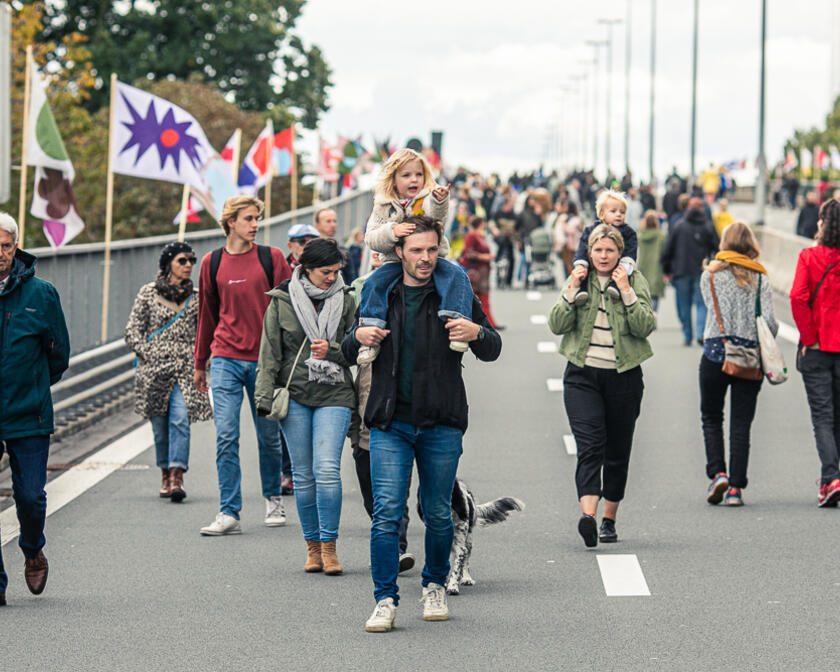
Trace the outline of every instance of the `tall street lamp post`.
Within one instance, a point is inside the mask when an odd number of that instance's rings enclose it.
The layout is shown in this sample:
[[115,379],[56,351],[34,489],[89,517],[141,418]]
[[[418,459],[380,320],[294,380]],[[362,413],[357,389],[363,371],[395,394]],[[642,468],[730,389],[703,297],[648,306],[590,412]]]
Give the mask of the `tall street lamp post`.
[[761,37],[760,97],[759,122],[758,181],[756,187],[756,194],[758,209],[756,222],[759,226],[764,224],[765,209],[767,197],[766,192],[766,177],[767,169],[764,142],[765,138],[765,95],[766,73],[765,55],[766,33],[766,0],[762,0]]
[[605,41],[607,48],[607,67],[608,75],[606,101],[606,129],[605,152],[606,168],[608,175],[611,171],[611,150],[612,106],[613,72],[612,63],[612,41],[613,43],[612,30],[613,26],[622,22],[622,19],[599,19],[598,23],[607,26],[607,37]]

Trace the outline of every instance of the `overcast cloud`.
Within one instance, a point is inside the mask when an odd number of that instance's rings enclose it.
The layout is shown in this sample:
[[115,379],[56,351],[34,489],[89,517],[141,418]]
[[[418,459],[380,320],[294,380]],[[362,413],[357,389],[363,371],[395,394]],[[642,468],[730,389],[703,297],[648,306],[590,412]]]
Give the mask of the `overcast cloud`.
[[[597,18],[626,18],[626,0],[517,0],[459,0],[420,3],[368,0],[308,0],[299,23],[300,34],[321,47],[335,74],[331,110],[323,116],[321,129],[327,139],[340,135],[390,136],[398,144],[415,135],[427,141],[430,130],[444,130],[444,160],[451,164],[466,164],[482,171],[526,169],[557,156],[557,144],[548,149],[549,132],[564,114],[564,138],[573,158],[578,157],[581,109],[579,96],[559,90],[587,70],[591,92],[593,67],[580,64],[594,54],[586,39],[604,39],[606,31]],[[700,0],[698,79],[697,165],[753,157],[757,154],[761,0]],[[783,141],[794,129],[823,123],[830,104],[831,0],[768,0],[766,150],[771,163],[781,156]],[[686,171],[689,163],[691,84],[692,0],[657,0],[656,171],[661,176],[674,164]],[[630,165],[636,175],[647,176],[648,153],[650,38],[650,0],[631,0]],[[612,164],[617,171],[623,162],[625,26],[613,27]],[[606,70],[602,65],[600,79],[601,126],[605,116]],[[316,144],[310,134],[306,145],[311,151]],[[603,65],[607,51],[600,49]],[[604,144],[602,127],[601,164]]]

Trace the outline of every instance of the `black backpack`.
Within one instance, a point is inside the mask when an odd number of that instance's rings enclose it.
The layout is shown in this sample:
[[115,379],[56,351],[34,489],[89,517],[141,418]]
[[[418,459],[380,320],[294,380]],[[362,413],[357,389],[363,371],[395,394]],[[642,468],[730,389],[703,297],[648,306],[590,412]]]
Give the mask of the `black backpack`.
[[[212,252],[210,259],[210,287],[206,299],[209,303],[216,321],[218,323],[220,303],[217,281],[216,277],[219,269],[224,248],[218,248]],[[274,288],[274,277],[273,264],[270,247],[257,244],[257,252],[259,261],[267,277],[269,288]]]

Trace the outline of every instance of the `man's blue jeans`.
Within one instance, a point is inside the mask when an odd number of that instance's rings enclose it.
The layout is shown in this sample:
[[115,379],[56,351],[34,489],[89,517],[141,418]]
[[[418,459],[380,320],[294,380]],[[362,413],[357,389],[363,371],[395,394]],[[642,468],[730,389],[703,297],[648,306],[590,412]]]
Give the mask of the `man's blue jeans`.
[[186,471],[188,467],[190,446],[190,424],[188,410],[180,388],[177,383],[173,386],[169,399],[168,414],[164,416],[153,416],[149,418],[152,426],[156,451],[156,465],[163,469],[180,468]]
[[[474,294],[465,270],[460,265],[445,259],[438,259],[433,275],[433,281],[438,294],[441,298],[440,309],[437,314],[442,318],[456,319],[460,317],[471,319]],[[391,262],[383,265],[365,281],[362,289],[359,313],[361,326],[374,326],[385,329],[387,322],[388,298],[391,288],[403,278],[402,264],[398,262]]]
[[[8,455],[12,478],[13,494],[20,526],[19,545],[25,557],[31,559],[36,558],[45,543],[44,530],[47,504],[45,489],[50,440],[48,435],[5,440],[3,444]],[[8,580],[0,553],[0,593],[5,593]]]
[[393,421],[388,432],[372,427],[370,439],[371,474],[374,503],[374,511],[371,532],[371,564],[376,602],[391,596],[395,603],[399,602],[397,579],[399,568],[399,527],[407,497],[407,485],[415,459],[418,467],[420,498],[426,528],[425,539],[425,563],[422,574],[422,586],[433,582],[444,586],[450,567],[449,559],[453,536],[453,526],[451,514],[451,497],[462,447],[462,432],[457,428],[442,426],[421,429],[405,422]]
[[342,488],[340,472],[341,454],[351,419],[351,408],[338,406],[313,407],[300,404],[290,399],[288,414],[280,423],[286,439],[291,459],[295,499],[304,539],[311,541],[329,542],[337,538],[342,502]]
[[683,329],[684,342],[689,345],[692,340],[692,306],[696,307],[696,321],[694,327],[695,338],[702,339],[704,334],[707,312],[700,289],[700,275],[696,276],[682,276],[673,278],[672,283],[675,289],[677,313]]
[[279,423],[257,416],[254,398],[254,390],[257,362],[215,357],[211,361],[211,386],[214,408],[214,421],[217,435],[216,460],[220,493],[220,511],[238,519],[242,507],[241,484],[241,473],[239,457],[240,417],[243,394],[247,394],[247,398],[256,429],[263,497],[280,496],[281,490],[282,446]]

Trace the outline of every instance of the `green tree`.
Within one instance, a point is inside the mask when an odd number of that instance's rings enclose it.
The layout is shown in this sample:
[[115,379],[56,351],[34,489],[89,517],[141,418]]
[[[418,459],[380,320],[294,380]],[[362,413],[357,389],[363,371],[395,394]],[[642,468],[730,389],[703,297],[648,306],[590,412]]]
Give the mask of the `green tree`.
[[185,80],[197,75],[205,82],[214,83],[225,96],[244,110],[265,111],[279,123],[283,123],[285,107],[297,110],[304,125],[314,129],[320,113],[328,109],[328,94],[331,72],[318,46],[307,47],[293,29],[306,0],[153,0],[144,3],[84,0],[65,0],[48,5],[42,39],[53,40],[74,32],[87,36],[97,79],[91,110],[107,104],[107,80],[111,72],[116,72],[122,81],[178,79]]

